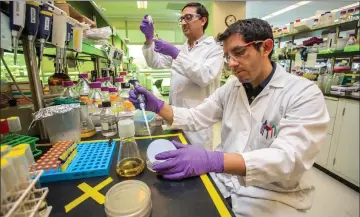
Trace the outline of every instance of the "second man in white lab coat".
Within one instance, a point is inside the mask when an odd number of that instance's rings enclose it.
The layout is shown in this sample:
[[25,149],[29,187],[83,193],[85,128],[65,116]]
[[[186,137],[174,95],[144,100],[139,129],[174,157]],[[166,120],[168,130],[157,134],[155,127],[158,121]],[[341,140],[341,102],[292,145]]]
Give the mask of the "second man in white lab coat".
[[[189,3],[183,8],[181,16],[179,20],[184,34],[188,39],[180,49],[165,41],[154,39],[154,25],[149,20],[147,14],[143,20],[139,29],[144,33],[146,40],[143,49],[144,56],[149,67],[158,69],[171,68],[170,100],[170,104],[174,106],[189,108],[199,105],[202,101],[208,97],[220,86],[221,70],[223,66],[223,51],[220,45],[215,41],[213,37],[207,36],[204,33],[207,27],[209,14],[205,7],[199,3]],[[212,149],[212,127],[195,132],[185,132],[192,144],[197,145],[209,150]]]

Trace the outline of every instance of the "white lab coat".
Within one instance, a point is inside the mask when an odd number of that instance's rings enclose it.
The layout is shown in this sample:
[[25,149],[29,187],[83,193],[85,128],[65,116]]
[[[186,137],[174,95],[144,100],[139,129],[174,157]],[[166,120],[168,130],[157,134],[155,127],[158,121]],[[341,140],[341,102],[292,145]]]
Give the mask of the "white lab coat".
[[[222,127],[221,144],[217,147],[217,151],[242,154],[246,167],[246,177],[220,173],[212,175],[223,196],[232,198],[233,210],[237,216],[247,216],[262,217],[266,216],[287,217],[304,216],[306,210],[311,208],[314,192],[314,187],[302,178],[304,172],[311,168],[319,151],[320,145],[325,137],[329,117],[322,92],[314,83],[306,79],[289,74],[277,63],[277,68],[271,80],[259,95],[254,99],[253,103],[249,105],[246,93],[242,84],[237,80],[232,80],[224,85],[197,107],[189,109],[174,107],[174,120],[173,124],[189,131],[207,128],[222,119]],[[261,134],[263,124],[266,120],[272,126],[276,126],[276,136],[271,136],[271,131]]]
[[[223,49],[212,37],[203,35],[203,37],[199,39],[193,48],[189,52],[189,46],[187,40],[181,48],[179,54],[174,61],[170,56],[163,55],[154,51],[154,43],[150,46],[144,45],[143,50],[144,56],[149,67],[158,69],[165,68],[171,68],[170,97],[170,104],[175,106],[187,108],[195,107],[212,94],[220,85],[220,81],[223,64]],[[184,131],[192,144],[197,145],[209,150],[212,149],[213,132],[211,127],[194,132]]]

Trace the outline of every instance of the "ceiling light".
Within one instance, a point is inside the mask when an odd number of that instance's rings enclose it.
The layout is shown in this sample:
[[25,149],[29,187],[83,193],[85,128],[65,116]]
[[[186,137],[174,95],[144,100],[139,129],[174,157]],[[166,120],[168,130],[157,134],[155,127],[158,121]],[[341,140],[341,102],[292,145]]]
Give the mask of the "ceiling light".
[[311,2],[312,1],[303,1],[299,2],[295,4],[280,10],[270,14],[262,18],[264,20],[266,20],[273,17],[281,14],[294,9],[307,4]]
[[147,7],[147,1],[137,1],[137,8],[142,9],[146,9]]

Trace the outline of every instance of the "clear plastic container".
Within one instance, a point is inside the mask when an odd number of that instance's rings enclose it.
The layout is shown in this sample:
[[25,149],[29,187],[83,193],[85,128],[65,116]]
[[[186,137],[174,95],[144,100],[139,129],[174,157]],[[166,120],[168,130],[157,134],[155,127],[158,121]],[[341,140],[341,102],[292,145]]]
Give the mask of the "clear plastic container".
[[4,184],[6,188],[7,194],[12,193],[19,189],[20,181],[19,176],[16,171],[12,163],[12,159],[11,158],[7,159],[5,158],[1,158],[1,178],[3,182],[2,184]]
[[111,88],[109,87],[114,87],[114,86],[111,82],[111,77],[105,77],[103,78],[104,80],[105,86]]
[[109,88],[104,86],[105,87],[101,87],[102,101],[102,102],[106,101],[110,101]]
[[26,157],[26,154],[24,149],[21,149],[17,150],[11,150],[5,157],[5,159],[9,160],[15,171],[19,180],[19,184],[16,189],[20,189],[22,190],[27,188],[30,182],[30,177],[29,168],[30,166]]
[[134,136],[135,134],[135,130],[134,121],[131,119],[125,119],[118,122],[119,135],[121,142],[118,159],[116,169],[117,174],[124,177],[132,177],[136,176],[141,173],[144,169],[145,165],[145,161],[141,156]]
[[73,81],[63,81],[63,84],[64,90],[61,96],[62,97],[66,98],[79,99],[80,97],[80,96],[76,90],[75,90]]
[[320,18],[319,19],[319,26],[323,26],[325,22],[325,14],[321,14]]
[[12,150],[24,150],[28,165],[33,165],[35,162],[31,149],[30,145],[23,143],[25,144],[20,144],[12,148]]
[[334,24],[334,18],[333,14],[329,11],[327,12],[326,13],[326,17],[327,21],[326,19],[326,25],[330,25]]
[[79,79],[77,85],[75,86],[75,90],[77,91],[80,96],[88,96],[90,92],[90,82],[88,80],[88,74],[86,73],[82,74],[79,74]]
[[290,34],[294,33],[294,22],[290,22],[289,28],[289,32]]
[[112,110],[111,109],[111,103],[108,101],[104,102],[103,101],[102,106],[103,108],[100,114],[100,118],[102,135],[108,138],[110,138],[116,135],[117,133],[117,120]]
[[149,187],[143,182],[136,180],[128,180],[117,184],[110,188],[108,192],[106,193],[104,206],[107,217],[150,217],[152,209],[151,192]]
[[357,8],[356,6],[353,16],[353,20],[359,20],[360,18],[360,6],[358,6]]
[[80,108],[74,108],[68,112],[55,114],[52,116],[44,118],[44,120],[51,145],[52,145],[59,141],[69,140],[73,140],[75,142],[80,142],[81,138],[80,112]]
[[317,28],[319,25],[319,19],[314,19],[313,25],[312,28]]
[[344,10],[340,12],[340,15],[339,22],[345,22],[346,20],[346,15],[347,11],[345,10]]
[[[135,135],[140,136],[148,136],[148,133],[146,124],[143,114],[141,110],[136,110],[136,112],[134,116],[135,128]],[[146,115],[150,130],[150,132],[152,135],[156,128],[155,122],[156,114],[152,112],[146,111]]]

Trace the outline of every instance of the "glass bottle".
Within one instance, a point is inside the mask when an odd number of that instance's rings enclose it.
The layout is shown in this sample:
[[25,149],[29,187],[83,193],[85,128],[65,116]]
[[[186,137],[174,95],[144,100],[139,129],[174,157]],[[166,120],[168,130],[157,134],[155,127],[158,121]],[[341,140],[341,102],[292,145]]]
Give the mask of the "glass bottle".
[[73,81],[63,81],[63,84],[64,90],[61,96],[61,97],[66,98],[79,99],[80,97],[79,95],[76,90],[75,92],[74,85]]
[[103,103],[104,101],[108,101],[110,100],[109,89],[108,87],[103,87],[102,85],[101,89],[102,99]]
[[347,11],[345,10],[344,10],[340,12],[340,16],[339,21],[341,22],[345,22],[346,20],[346,15]]
[[81,105],[80,115],[81,131],[81,138],[88,138],[96,134],[96,130],[94,125],[89,115],[88,106],[88,97],[83,97],[80,97]]
[[132,177],[136,176],[141,173],[144,169],[145,165],[145,160],[141,157],[135,138],[135,131],[134,120],[129,118],[127,119],[121,120],[118,122],[118,126],[120,141],[120,148],[116,170],[119,175],[125,177]]
[[314,19],[313,25],[312,28],[315,28],[319,26],[319,19]]
[[95,108],[99,108],[101,104],[102,97],[101,90],[101,83],[99,82],[92,82],[90,85],[91,90],[89,96],[88,95],[88,100],[89,100],[91,105]]
[[77,85],[76,84],[75,89],[79,94],[81,96],[88,96],[90,92],[90,82],[88,80],[88,74],[86,73],[82,74],[79,74],[79,79]]
[[114,87],[114,86],[111,82],[111,77],[105,77],[103,78],[104,80],[105,86],[111,88],[109,87]]
[[117,132],[117,125],[116,118],[114,114],[111,109],[111,105],[110,101],[104,101],[106,102],[102,102],[102,110],[100,114],[100,121],[101,125],[102,135],[108,138],[115,136]]
[[115,87],[111,87],[110,89],[109,87],[109,95],[110,101],[114,112],[115,110],[117,113],[118,104],[118,93],[116,88]]
[[105,87],[106,85],[104,81],[104,78],[98,78],[97,77],[96,82],[100,82],[101,83],[101,87]]
[[346,18],[347,17],[346,21],[351,21],[353,19],[354,9],[350,9],[348,10],[346,16],[347,14]]
[[124,81],[124,79],[119,77],[120,78],[115,78],[115,86],[117,89],[120,96],[121,90],[121,85]]
[[359,20],[360,18],[360,6],[357,6],[355,9],[355,11],[353,15],[353,20]]
[[126,82],[126,75],[127,75],[126,71],[123,71],[119,73],[119,77],[124,79],[124,82]]

